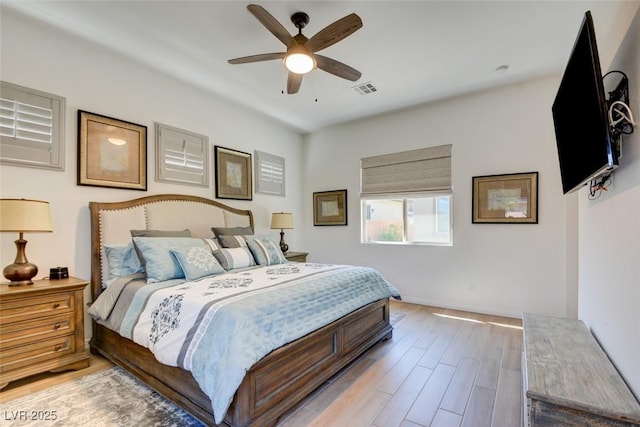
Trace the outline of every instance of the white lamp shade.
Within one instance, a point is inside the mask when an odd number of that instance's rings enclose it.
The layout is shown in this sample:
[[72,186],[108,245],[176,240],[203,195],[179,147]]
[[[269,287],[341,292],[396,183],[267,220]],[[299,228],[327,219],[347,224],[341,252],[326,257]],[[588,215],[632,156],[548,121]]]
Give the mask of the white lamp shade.
[[271,229],[293,229],[293,215],[290,213],[272,213],[271,225]]
[[50,206],[48,202],[44,201],[21,199],[0,199],[0,231],[5,232],[52,232]]

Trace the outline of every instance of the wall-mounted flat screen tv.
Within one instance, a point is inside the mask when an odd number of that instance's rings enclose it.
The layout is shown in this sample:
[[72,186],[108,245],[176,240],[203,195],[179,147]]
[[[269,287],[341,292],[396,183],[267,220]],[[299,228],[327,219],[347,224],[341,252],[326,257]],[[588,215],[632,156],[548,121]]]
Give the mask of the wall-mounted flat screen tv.
[[577,38],[565,69],[552,109],[563,191],[566,194],[577,190],[587,183],[612,171],[618,164],[618,156],[609,131],[608,112],[593,22],[591,14],[588,10],[585,15]]

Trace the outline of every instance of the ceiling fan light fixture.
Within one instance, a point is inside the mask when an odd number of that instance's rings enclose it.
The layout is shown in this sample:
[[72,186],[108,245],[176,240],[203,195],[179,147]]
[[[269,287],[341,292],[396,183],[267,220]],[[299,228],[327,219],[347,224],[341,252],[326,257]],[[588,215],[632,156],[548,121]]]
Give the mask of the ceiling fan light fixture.
[[315,62],[313,58],[309,55],[305,53],[301,53],[297,52],[286,55],[284,59],[284,63],[287,69],[291,72],[298,74],[305,74],[311,71],[315,66]]

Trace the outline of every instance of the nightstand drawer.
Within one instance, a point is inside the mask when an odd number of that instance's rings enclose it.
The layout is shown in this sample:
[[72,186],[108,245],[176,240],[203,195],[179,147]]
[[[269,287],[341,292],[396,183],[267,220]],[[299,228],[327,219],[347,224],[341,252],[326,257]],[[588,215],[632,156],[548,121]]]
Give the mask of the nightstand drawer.
[[0,302],[0,325],[16,322],[29,320],[40,317],[74,312],[74,301],[73,294],[69,293],[61,293],[47,296],[15,299]]
[[12,346],[28,344],[29,343],[58,336],[72,334],[75,330],[75,326],[71,313],[52,316],[21,322],[9,323],[2,326],[2,333],[0,336],[0,348],[6,348]]
[[68,335],[36,342],[22,346],[0,349],[0,372],[5,372],[27,366],[50,359],[58,358],[76,351],[74,336]]

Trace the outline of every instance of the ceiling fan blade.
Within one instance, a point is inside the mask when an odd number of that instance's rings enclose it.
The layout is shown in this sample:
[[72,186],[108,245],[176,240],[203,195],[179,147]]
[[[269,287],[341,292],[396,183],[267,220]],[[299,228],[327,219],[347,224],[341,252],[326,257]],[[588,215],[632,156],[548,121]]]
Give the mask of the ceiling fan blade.
[[231,64],[241,64],[272,60],[277,59],[281,59],[287,54],[284,52],[279,52],[275,53],[271,53],[259,54],[242,57],[227,60]]
[[287,86],[287,93],[290,94],[294,94],[298,92],[300,88],[303,79],[303,75],[291,72],[288,73]]
[[359,29],[362,28],[363,24],[361,19],[357,14],[353,13],[334,22],[321,30],[308,40],[306,47],[313,52],[317,52],[330,46],[345,38]]
[[268,12],[263,7],[253,4],[251,4],[246,7],[263,25],[267,29],[288,47],[293,39],[291,35],[282,24],[278,21]]
[[315,54],[316,63],[318,68],[329,73],[342,78],[352,81],[356,81],[360,78],[362,74],[357,70],[343,63],[338,61],[321,55]]

